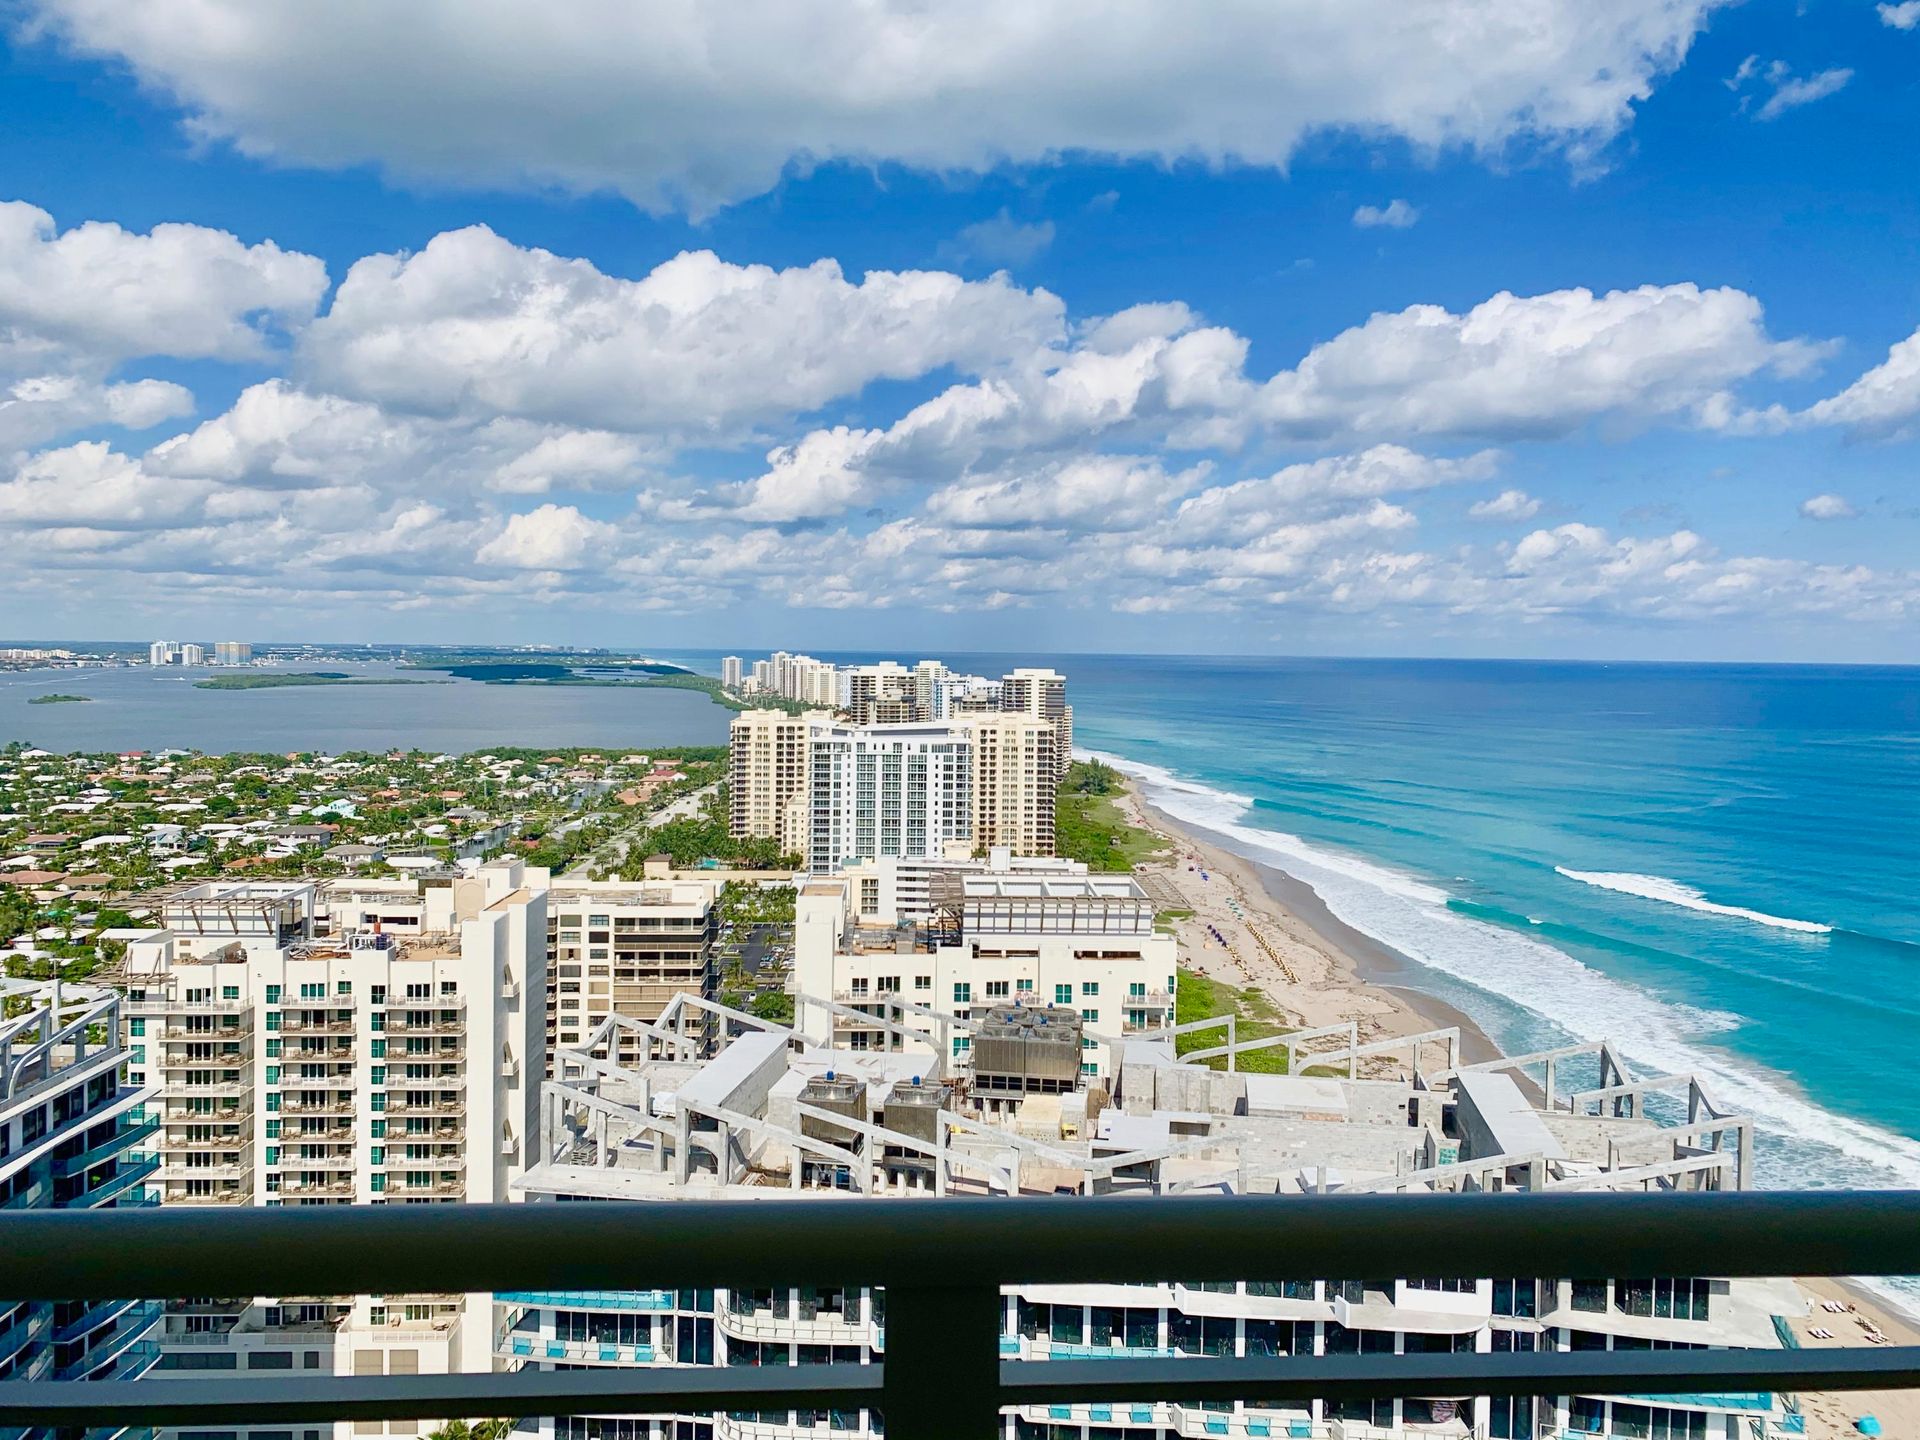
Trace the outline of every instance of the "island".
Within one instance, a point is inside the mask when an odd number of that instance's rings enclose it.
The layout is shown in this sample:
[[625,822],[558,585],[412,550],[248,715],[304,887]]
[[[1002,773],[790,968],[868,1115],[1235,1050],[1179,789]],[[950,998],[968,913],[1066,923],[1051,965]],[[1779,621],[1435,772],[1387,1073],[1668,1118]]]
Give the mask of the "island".
[[70,703],[90,703],[93,698],[85,695],[51,692],[46,694],[29,698],[26,703],[32,705],[44,705]]
[[355,676],[343,672],[309,671],[305,672],[266,672],[217,676],[195,682],[194,689],[238,691],[289,687],[444,684],[452,682],[399,677]]

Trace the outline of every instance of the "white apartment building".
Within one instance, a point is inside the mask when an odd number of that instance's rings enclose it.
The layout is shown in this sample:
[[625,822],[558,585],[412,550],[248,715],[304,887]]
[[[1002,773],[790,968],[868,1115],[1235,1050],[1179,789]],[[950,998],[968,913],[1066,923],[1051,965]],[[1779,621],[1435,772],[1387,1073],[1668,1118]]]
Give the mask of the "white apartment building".
[[831,713],[823,711],[796,716],[777,710],[748,710],[736,715],[730,725],[729,774],[730,832],[737,837],[757,836],[779,839],[788,853],[803,854],[808,846],[808,740],[812,726],[831,722]]
[[856,924],[872,928],[904,923],[923,924],[932,916],[934,886],[944,876],[987,873],[1034,878],[1070,879],[1088,874],[1086,863],[1053,856],[1016,856],[1005,847],[995,847],[984,857],[974,856],[971,841],[951,843],[945,855],[937,858],[883,857],[846,866],[838,873],[850,883]]
[[[546,895],[525,885],[522,863],[509,859],[449,883],[417,889],[344,885],[325,897],[313,882],[212,882],[165,895],[157,908],[162,927],[130,940],[121,974],[131,1081],[153,1089],[158,1169],[150,1183],[162,1204],[378,1204],[501,1200],[536,1148],[537,1090],[545,1060]],[[487,1368],[489,1319],[485,1297],[444,1294],[321,1300],[211,1301],[170,1305],[159,1341],[159,1375],[300,1368],[337,1374],[436,1373]],[[415,1422],[396,1423],[359,1434],[415,1435]]]
[[[754,1201],[801,1193],[822,1204],[911,1204],[913,1195],[1049,1195],[1060,1206],[1131,1195],[1149,1240],[1155,1196],[1171,1193],[1298,1197],[1385,1192],[1737,1189],[1750,1183],[1749,1121],[1722,1111],[1685,1079],[1673,1110],[1696,1117],[1676,1128],[1559,1087],[1522,1088],[1521,1070],[1612,1078],[1640,1096],[1674,1081],[1636,1082],[1609,1046],[1582,1046],[1525,1061],[1460,1066],[1457,1030],[1433,1033],[1407,1073],[1377,1080],[1223,1073],[1176,1061],[1169,1039],[1133,1039],[1112,1078],[1061,1094],[1030,1084],[1016,1107],[982,1104],[976,1077],[933,1056],[800,1048],[791,1033],[758,1021],[711,1059],[686,1054],[627,1067],[603,1063],[611,1036],[556,1056],[543,1158],[514,1187],[529,1200]],[[1024,1360],[1691,1347],[1779,1349],[1785,1319],[1808,1311],[1793,1282],[1678,1276],[1572,1282],[1524,1276],[1438,1283],[1389,1277],[1211,1283],[1012,1285],[1003,1292],[999,1354]],[[1272,1440],[1541,1440],[1568,1435],[1700,1440],[1784,1440],[1805,1430],[1793,1396],[1730,1394],[1413,1397],[1379,1402],[1078,1403],[1003,1412],[1004,1440]],[[499,1294],[496,1359],[508,1368],[872,1364],[885,1358],[884,1294],[868,1288],[701,1289]],[[874,1413],[799,1410],[529,1421],[544,1440],[819,1440],[880,1433]],[[1385,1052],[1347,1037],[1312,1061],[1347,1070]]]
[[972,838],[978,851],[1001,845],[1018,854],[1049,855],[1055,850],[1055,821],[1059,768],[1055,749],[1058,735],[1057,723],[1019,712],[1004,711],[957,715],[952,724],[970,737],[974,749]]
[[179,661],[184,666],[198,666],[206,663],[207,653],[205,647],[196,643],[189,642],[181,645],[179,652]]
[[229,641],[222,641],[215,644],[215,662],[221,665],[242,665],[250,663],[252,658],[252,646],[249,642]]
[[[0,978],[0,1156],[0,1215],[24,1210],[114,1208],[148,1203],[144,1188],[158,1163],[146,1147],[158,1126],[145,1109],[154,1091],[127,1078],[129,1052],[121,1038],[121,998],[109,989]],[[162,1309],[150,1299],[70,1302],[0,1300],[0,1381],[127,1380],[147,1372],[156,1358],[151,1339]],[[72,1432],[48,1425],[7,1431],[18,1440],[53,1440]],[[98,1440],[126,1431],[87,1431]]]
[[163,666],[173,664],[177,651],[175,642],[163,641],[154,641],[149,646],[149,664],[153,666]]
[[725,656],[721,663],[721,682],[724,687],[734,690],[740,689],[744,680],[743,662],[741,656]]
[[814,874],[831,873],[850,863],[889,856],[925,858],[943,855],[951,842],[971,843],[973,832],[973,747],[967,734],[942,724],[864,725],[822,721],[807,730],[808,868]]
[[926,918],[866,924],[860,892],[879,877],[856,873],[804,881],[796,899],[793,983],[797,1033],[820,1047],[931,1053],[953,1068],[968,1065],[975,1029],[996,1007],[1061,1007],[1074,1017],[1082,1030],[1070,1074],[1096,1076],[1112,1073],[1124,1037],[1171,1023],[1177,961],[1176,939],[1155,927],[1155,906],[1132,876],[1021,870],[1003,853],[1004,868],[952,865],[929,874]]

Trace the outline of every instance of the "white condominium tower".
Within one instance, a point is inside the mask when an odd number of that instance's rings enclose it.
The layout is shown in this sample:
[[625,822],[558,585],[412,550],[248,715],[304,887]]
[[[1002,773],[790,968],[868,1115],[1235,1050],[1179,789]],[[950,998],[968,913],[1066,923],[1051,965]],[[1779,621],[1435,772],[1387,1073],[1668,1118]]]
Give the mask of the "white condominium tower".
[[1072,708],[1065,702],[1066,679],[1055,670],[1041,668],[1017,668],[1001,679],[1001,704],[1005,710],[1022,713],[1048,722],[1054,727],[1054,758],[1057,778],[1063,779],[1071,762],[1072,734]]
[[215,662],[221,665],[241,665],[250,663],[252,656],[252,646],[249,642],[229,641],[222,641],[215,644]]
[[724,687],[733,690],[741,689],[744,677],[742,656],[727,656],[722,659],[721,666],[722,670],[721,682]]
[[[525,887],[521,862],[504,861],[413,895],[342,888],[325,895],[314,882],[217,882],[191,886],[160,900],[160,928],[130,940],[121,974],[133,1079],[158,1090],[155,1190],[162,1204],[264,1205],[499,1201],[536,1148],[537,1088],[545,1062],[546,895]],[[488,1329],[483,1297],[448,1294],[323,1300],[202,1301],[168,1307],[157,1374],[303,1367],[333,1373],[440,1373],[485,1367]]]
[[970,851],[973,832],[973,746],[967,733],[943,724],[870,725],[819,723],[808,731],[809,836],[806,853],[809,870],[816,874],[831,873],[850,863],[884,857],[927,857],[945,854],[950,842],[960,841]]
[[179,653],[180,663],[184,666],[198,666],[206,663],[206,651],[204,646],[196,643],[189,642],[181,645]]
[[1012,711],[956,715],[952,728],[970,738],[973,747],[972,838],[976,852],[1003,845],[1018,854],[1043,856],[1054,853],[1056,800],[1059,771],[1056,748],[1059,732],[1057,723]]
[[154,666],[163,666],[173,664],[176,656],[176,643],[167,641],[154,641],[149,646],[149,665]]
[[730,728],[729,780],[730,830],[734,836],[775,838],[789,853],[803,853],[807,847],[807,789],[808,735],[811,725],[831,720],[828,711],[796,716],[777,710],[751,710],[735,715]]
[[[0,1146],[0,1212],[11,1214],[28,1209],[90,1209],[142,1205],[156,1164],[148,1148],[158,1123],[146,1108],[153,1091],[127,1078],[129,1051],[121,1039],[121,998],[111,990],[0,978]],[[149,1340],[162,1308],[154,1301],[129,1299],[82,1302],[0,1300],[0,1381],[125,1380],[144,1374],[156,1358]],[[6,1433],[17,1440],[51,1440],[77,1431],[32,1425]]]
[[[719,988],[715,954],[718,937],[720,880],[650,875],[640,882],[560,880],[547,891],[547,939],[550,977],[546,1036],[549,1047],[578,1044],[613,1013],[648,1022],[656,1021],[680,993],[713,1000]],[[704,1027],[695,1038],[706,1040]]]

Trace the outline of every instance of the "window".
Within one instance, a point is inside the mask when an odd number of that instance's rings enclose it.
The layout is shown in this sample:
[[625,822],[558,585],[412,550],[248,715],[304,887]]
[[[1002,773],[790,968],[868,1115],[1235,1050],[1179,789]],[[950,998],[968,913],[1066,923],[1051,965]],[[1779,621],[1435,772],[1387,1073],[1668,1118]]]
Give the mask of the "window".
[[1081,994],[1083,998],[1092,997],[1098,997],[1100,990],[1099,983],[1088,981],[1081,984]]
[[282,987],[277,984],[268,984],[266,988],[266,1003],[270,1005],[279,1004],[281,997]]
[[1091,1009],[1083,1008],[1080,1013],[1083,1020],[1088,1023],[1098,1023],[1099,1019],[1099,1013],[1098,1009]]
[[222,985],[222,1000],[229,1001],[239,1000],[240,992],[238,985]]
[[276,1065],[268,1065],[265,1070],[266,1076],[266,1085],[278,1085],[281,1067]]
[[300,984],[300,998],[304,1000],[323,1000],[326,996],[325,982],[310,982]]
[[370,1057],[376,1059],[386,1057],[386,1042],[383,1038],[370,1041]]
[[352,982],[344,979],[336,983],[335,991],[336,995],[344,996],[352,994]]
[[1128,989],[1128,999],[1144,1000],[1146,993],[1146,986],[1144,982],[1131,982]]
[[1056,984],[1054,988],[1054,1004],[1063,1006],[1072,1005],[1072,986],[1068,984]]
[[383,1139],[387,1132],[387,1122],[382,1119],[377,1119],[370,1122],[370,1136],[374,1139]]
[[131,1037],[145,1037],[145,1019],[137,1017],[129,1020],[128,1025],[128,1032]]
[[386,1081],[386,1066],[371,1066],[370,1070],[369,1083],[376,1086],[384,1085]]
[[988,999],[1007,998],[1010,992],[1010,986],[1008,981],[986,981],[986,995]]
[[370,989],[369,997],[372,1004],[381,1005],[385,1003],[387,989],[386,985],[372,985]]
[[265,1045],[265,1054],[267,1058],[276,1059],[281,1058],[283,1041],[277,1038],[266,1040]]
[[970,983],[964,982],[955,982],[953,989],[953,998],[955,1004],[967,1004],[971,1002],[972,996],[972,988]]
[[931,991],[933,982],[931,975],[916,975],[914,979],[914,990],[919,991]]
[[282,1121],[277,1119],[265,1121],[265,1134],[267,1139],[275,1139],[280,1138]]
[[1571,1308],[1589,1313],[1603,1313],[1607,1310],[1608,1282],[1604,1280],[1572,1280],[1571,1285]]

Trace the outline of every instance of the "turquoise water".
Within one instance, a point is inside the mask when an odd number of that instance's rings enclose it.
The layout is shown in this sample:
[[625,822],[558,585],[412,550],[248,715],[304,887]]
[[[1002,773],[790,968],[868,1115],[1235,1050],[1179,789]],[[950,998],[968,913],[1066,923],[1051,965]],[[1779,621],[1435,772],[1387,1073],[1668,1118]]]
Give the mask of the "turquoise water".
[[1760,1177],[1767,1186],[1920,1184],[1920,1086],[1914,1085],[1920,983],[1920,669],[1538,664],[1534,663],[1073,659],[1069,664],[1079,744],[1120,758],[1158,804],[1311,883],[1338,916],[1427,966],[1431,989],[1470,1012],[1510,1052],[1607,1035],[1647,1072],[1694,1072],[1761,1123]]

